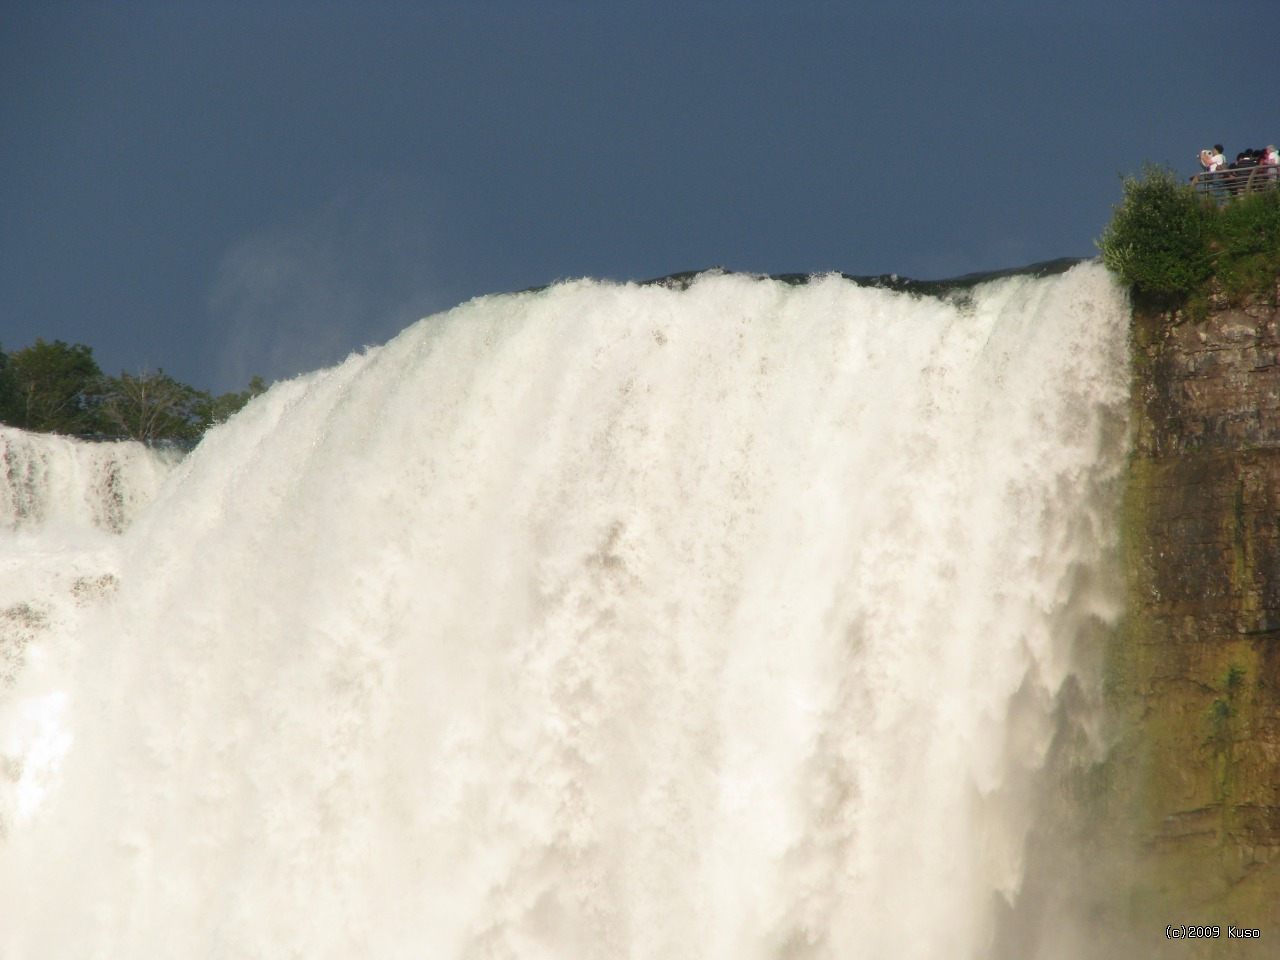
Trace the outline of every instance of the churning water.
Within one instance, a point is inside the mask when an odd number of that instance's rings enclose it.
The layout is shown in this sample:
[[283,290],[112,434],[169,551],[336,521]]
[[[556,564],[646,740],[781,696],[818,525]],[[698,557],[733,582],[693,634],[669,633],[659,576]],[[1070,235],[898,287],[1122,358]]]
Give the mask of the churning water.
[[414,325],[389,344],[271,390],[176,464],[131,445],[97,446],[3,431],[0,504],[0,958],[129,958],[962,958],[990,956],[999,910],[1016,909],[1025,878],[1025,842],[1038,817],[1033,784],[1055,737],[1057,704],[1078,669],[1080,638],[1118,615],[1118,589],[1101,574],[1114,551],[1113,491],[1124,461],[1127,302],[1100,266],[1086,263],[1056,277],[998,279],[950,301],[862,287],[833,276],[798,286],[740,276],[703,276],[686,289],[579,282],[479,300]]

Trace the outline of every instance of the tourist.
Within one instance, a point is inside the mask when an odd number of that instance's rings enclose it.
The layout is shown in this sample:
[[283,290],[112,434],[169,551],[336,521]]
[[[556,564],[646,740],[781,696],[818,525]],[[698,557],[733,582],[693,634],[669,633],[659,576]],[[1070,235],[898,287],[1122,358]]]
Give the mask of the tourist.
[[1214,173],[1225,166],[1226,162],[1223,153],[1223,146],[1220,144],[1215,144],[1212,151],[1206,149],[1201,151],[1199,156],[1201,164],[1209,173]]
[[[1206,149],[1200,151],[1199,161],[1205,172],[1192,179],[1205,184],[1212,184],[1221,178],[1220,170],[1225,170],[1226,162],[1221,144],[1215,144],[1212,150]],[[1222,198],[1225,194],[1220,186],[1215,185],[1208,190],[1215,198]]]
[[1242,169],[1256,166],[1261,158],[1262,152],[1254,149],[1246,149],[1239,154],[1234,162],[1230,166],[1231,169]]

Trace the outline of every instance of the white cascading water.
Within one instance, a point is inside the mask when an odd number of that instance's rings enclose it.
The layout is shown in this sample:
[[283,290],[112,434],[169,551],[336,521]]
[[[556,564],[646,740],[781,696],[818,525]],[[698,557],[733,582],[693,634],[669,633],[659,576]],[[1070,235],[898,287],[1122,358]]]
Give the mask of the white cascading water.
[[[2,492],[0,639],[13,662],[0,705],[0,958],[654,958],[965,958],[990,956],[997,903],[1017,904],[1035,809],[1025,801],[1052,739],[1056,699],[1073,674],[1078,631],[1118,615],[1117,588],[1094,576],[1116,549],[1111,497],[1124,457],[1127,300],[1097,263],[1053,277],[996,279],[956,302],[864,288],[834,276],[798,286],[734,275],[702,276],[687,290],[582,281],[467,303],[335,368],[275,386],[173,468],[136,447],[110,522],[60,502],[35,510]],[[27,443],[52,465],[57,440],[4,432],[8,451]],[[47,482],[48,497],[83,501],[85,488],[63,478]],[[83,470],[85,452],[50,471]]]
[[[69,438],[35,435],[0,425],[0,718],[13,717],[11,687],[26,656],[26,645],[40,633],[66,634],[66,610],[85,605],[117,586],[110,557],[119,554],[119,535],[155,495],[180,458],[176,451],[156,452],[134,443],[88,443]],[[28,788],[35,789],[27,750],[0,754],[0,839],[14,813],[4,803],[13,799],[12,784],[25,757]]]

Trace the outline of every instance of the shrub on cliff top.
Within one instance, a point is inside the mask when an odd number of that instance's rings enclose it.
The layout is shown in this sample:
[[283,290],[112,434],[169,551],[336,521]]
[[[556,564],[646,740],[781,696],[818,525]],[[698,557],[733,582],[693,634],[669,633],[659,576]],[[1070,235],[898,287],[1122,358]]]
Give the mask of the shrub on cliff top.
[[1214,234],[1219,243],[1219,256],[1239,256],[1260,253],[1272,258],[1280,257],[1280,191],[1273,189],[1238,197],[1217,211]]
[[1215,244],[1213,269],[1218,289],[1228,302],[1239,303],[1249,296],[1273,291],[1280,274],[1280,191],[1268,190],[1235,199],[1218,210],[1213,224]]
[[1171,299],[1182,298],[1208,278],[1211,272],[1210,243],[1214,210],[1203,202],[1167,168],[1146,164],[1140,176],[1125,176],[1123,200],[1097,243],[1105,265],[1142,294]]

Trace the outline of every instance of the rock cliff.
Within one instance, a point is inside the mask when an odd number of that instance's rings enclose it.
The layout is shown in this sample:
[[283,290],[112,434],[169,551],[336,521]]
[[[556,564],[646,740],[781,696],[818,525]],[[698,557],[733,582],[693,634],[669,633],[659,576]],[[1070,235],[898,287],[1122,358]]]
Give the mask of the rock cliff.
[[[1098,850],[1116,872],[1105,886],[1123,891],[1106,910],[1133,934],[1132,947],[1146,956],[1164,956],[1165,925],[1217,924],[1220,937],[1181,944],[1167,955],[1185,957],[1280,957],[1280,315],[1280,286],[1274,298],[1256,298],[1240,308],[1218,304],[1202,322],[1173,314],[1135,315],[1133,327],[1132,457],[1123,513],[1128,602],[1126,619],[1111,644],[1106,683],[1118,739],[1095,787],[1111,826]],[[1261,930],[1257,941],[1228,936],[1228,926]]]

